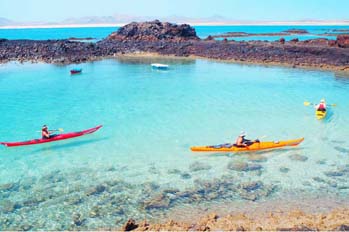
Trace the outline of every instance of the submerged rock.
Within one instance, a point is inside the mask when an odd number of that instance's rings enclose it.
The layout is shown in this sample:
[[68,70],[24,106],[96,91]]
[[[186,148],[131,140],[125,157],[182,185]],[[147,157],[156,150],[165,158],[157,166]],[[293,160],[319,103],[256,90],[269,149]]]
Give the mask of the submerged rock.
[[154,182],[146,182],[142,184],[143,186],[142,190],[144,194],[148,195],[152,193],[160,188],[160,186]]
[[92,217],[99,217],[100,215],[100,206],[96,206],[92,207],[92,208],[89,213],[89,216]]
[[347,149],[343,147],[335,146],[334,149],[342,153],[346,153],[349,154],[349,149]]
[[247,182],[241,183],[239,187],[249,192],[254,191],[262,187],[263,185],[264,184],[260,181],[256,181],[252,182]]
[[28,231],[32,229],[33,227],[34,226],[27,224],[23,224],[25,225],[21,225],[20,227],[22,231]]
[[97,185],[97,186],[90,188],[92,189],[87,190],[86,195],[88,196],[93,195],[97,195],[105,191],[106,190],[106,186],[104,185]]
[[10,201],[11,200],[1,200],[0,205],[0,213],[2,212],[7,213],[11,213],[18,209],[22,207],[19,203]]
[[180,175],[182,179],[190,179],[191,177],[192,176],[188,173],[181,173],[181,175]]
[[326,164],[327,160],[325,159],[320,160],[316,161],[316,163],[322,165]]
[[166,197],[167,196],[163,194],[159,194],[148,200],[144,201],[144,207],[146,210],[155,209],[166,209],[168,208],[170,204],[170,200]]
[[248,155],[248,159],[251,161],[256,162],[266,162],[268,160],[267,157],[266,157],[262,155],[252,154],[253,155]]
[[81,226],[85,220],[83,219],[82,218],[82,217],[80,213],[73,213],[72,217],[73,223],[72,221],[72,225],[79,226]]
[[302,155],[296,154],[292,154],[294,155],[290,155],[289,157],[291,160],[304,162],[304,161],[308,160],[308,157]]
[[325,175],[329,177],[334,177],[343,176],[345,173],[338,171],[328,171],[323,173],[325,174]]
[[281,167],[280,166],[279,171],[283,173],[288,173],[290,169],[286,167]]
[[249,171],[254,171],[261,170],[262,168],[262,166],[258,164],[252,164],[244,162],[235,162],[231,161],[233,162],[228,163],[227,168],[231,170],[240,171],[248,172]]
[[19,184],[17,183],[6,183],[8,184],[4,184],[0,185],[0,192],[11,191],[17,191],[19,187]]
[[192,163],[189,167],[189,170],[192,172],[200,171],[204,170],[208,170],[212,168],[210,165],[200,162],[196,162]]

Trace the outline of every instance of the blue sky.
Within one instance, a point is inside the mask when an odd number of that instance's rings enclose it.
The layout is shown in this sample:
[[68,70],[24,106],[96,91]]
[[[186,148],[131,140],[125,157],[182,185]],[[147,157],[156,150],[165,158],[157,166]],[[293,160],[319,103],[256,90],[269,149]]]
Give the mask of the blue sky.
[[349,0],[247,0],[92,0],[0,0],[0,16],[11,20],[24,22],[33,21],[60,21],[70,17],[99,16],[112,16],[116,14],[122,14],[134,16],[144,16],[163,17],[176,15],[194,18],[204,18],[219,15],[232,20],[273,21],[285,21],[315,19],[322,20],[345,20],[349,19]]

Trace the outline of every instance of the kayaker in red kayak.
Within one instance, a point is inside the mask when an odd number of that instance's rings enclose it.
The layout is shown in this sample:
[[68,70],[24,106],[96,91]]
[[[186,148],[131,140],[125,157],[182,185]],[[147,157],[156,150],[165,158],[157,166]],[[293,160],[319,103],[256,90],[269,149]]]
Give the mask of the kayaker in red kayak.
[[321,99],[320,103],[318,105],[317,104],[315,108],[317,109],[315,110],[322,111],[326,111],[326,104],[324,99]]
[[42,130],[42,139],[49,139],[50,137],[50,133],[48,129],[47,125],[43,125]]
[[245,139],[246,133],[243,131],[242,131],[236,140],[235,146],[236,145],[238,147],[246,147],[251,145],[256,142],[261,142],[257,139],[254,141],[250,141],[252,140]]

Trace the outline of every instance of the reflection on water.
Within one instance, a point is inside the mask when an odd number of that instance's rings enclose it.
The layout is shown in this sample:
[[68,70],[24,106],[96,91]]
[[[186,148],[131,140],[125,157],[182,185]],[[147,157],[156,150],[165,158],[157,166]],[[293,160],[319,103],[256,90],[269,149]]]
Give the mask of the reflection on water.
[[335,75],[335,80],[339,82],[342,85],[348,85],[349,83],[349,73],[348,71],[346,72],[335,72],[334,77]]
[[135,65],[141,64],[145,64],[158,63],[162,63],[170,65],[186,65],[195,64],[196,60],[194,59],[187,58],[183,59],[184,58],[169,57],[167,58],[165,57],[149,56],[146,55],[141,57],[123,56],[117,57],[116,59],[119,63],[124,64],[137,64]]

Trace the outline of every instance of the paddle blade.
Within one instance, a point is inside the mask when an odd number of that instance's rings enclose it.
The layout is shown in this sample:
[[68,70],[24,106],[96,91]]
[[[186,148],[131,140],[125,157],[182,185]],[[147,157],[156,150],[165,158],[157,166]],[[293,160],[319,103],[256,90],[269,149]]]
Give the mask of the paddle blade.
[[64,129],[63,128],[59,128],[58,131],[60,132],[64,132]]
[[306,101],[305,103],[304,101],[304,105],[307,106],[311,105],[312,103]]
[[331,106],[336,107],[334,106],[338,106],[335,104],[331,104]]

